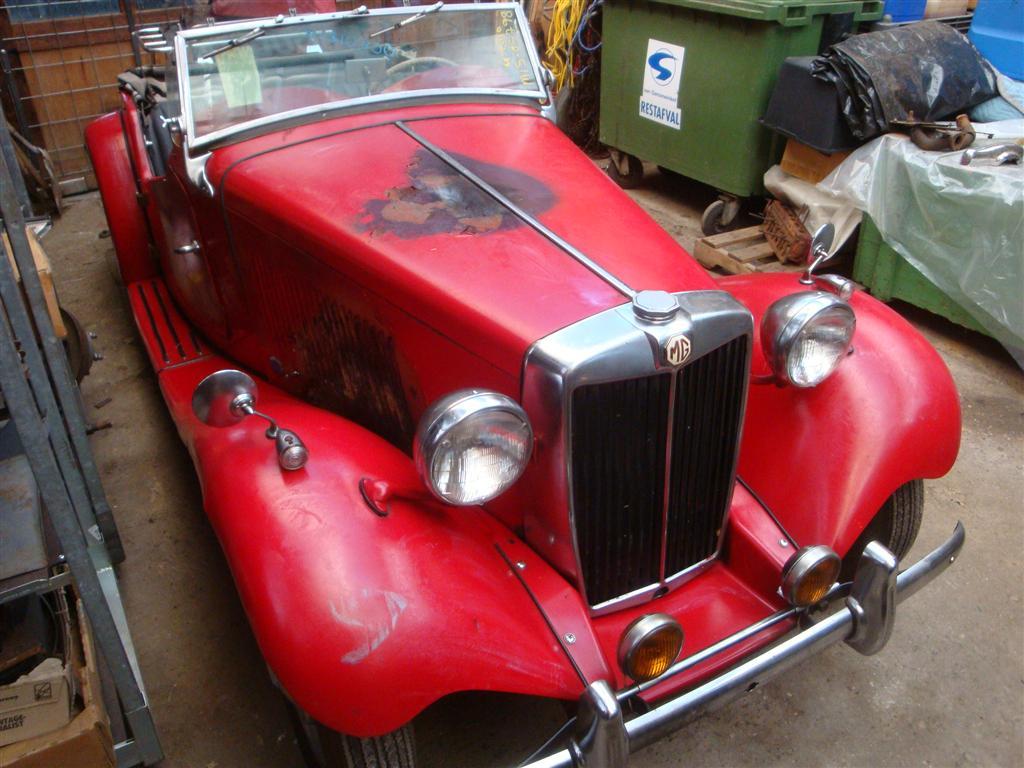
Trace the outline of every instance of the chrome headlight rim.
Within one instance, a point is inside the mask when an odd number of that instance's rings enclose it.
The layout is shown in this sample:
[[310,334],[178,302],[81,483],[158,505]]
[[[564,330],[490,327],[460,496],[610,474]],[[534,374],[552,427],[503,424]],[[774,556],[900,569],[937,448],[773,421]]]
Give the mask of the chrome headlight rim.
[[[824,545],[812,545],[803,547],[794,553],[783,568],[781,583],[781,591],[784,598],[792,605],[797,608],[807,608],[819,601],[808,601],[799,599],[800,589],[805,579],[820,569],[827,569],[832,570],[837,578],[841,565],[841,559],[832,549]],[[829,587],[836,582],[834,577]]]
[[[526,467],[532,454],[534,439],[532,426],[523,407],[510,397],[495,391],[473,388],[468,388],[453,392],[438,399],[425,411],[419,422],[414,441],[413,449],[415,465],[422,480],[434,497],[443,502],[458,506],[472,506],[485,503],[501,495],[520,478]],[[526,429],[525,439],[527,450],[516,474],[490,496],[472,501],[461,501],[452,498],[441,491],[434,482],[434,465],[439,456],[439,451],[445,436],[467,419],[489,413],[501,413],[510,414],[518,418]]]
[[[761,321],[761,334],[763,351],[777,381],[800,388],[814,388],[832,376],[850,348],[856,325],[856,317],[850,305],[840,297],[823,291],[805,291],[788,295],[776,301],[768,308]],[[793,379],[790,368],[791,356],[804,331],[811,327],[814,322],[829,313],[836,312],[846,315],[848,331],[844,349],[833,366],[820,378],[811,382],[800,382]]]

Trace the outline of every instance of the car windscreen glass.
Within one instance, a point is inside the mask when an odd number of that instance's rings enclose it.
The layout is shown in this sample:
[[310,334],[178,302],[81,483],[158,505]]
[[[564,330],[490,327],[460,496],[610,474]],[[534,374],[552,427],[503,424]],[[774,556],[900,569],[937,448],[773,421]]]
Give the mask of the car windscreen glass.
[[[444,9],[424,15],[422,6],[403,13],[357,15],[277,26],[272,19],[254,23],[253,28],[187,38],[187,88],[195,139],[258,120],[318,106],[374,97],[381,100],[429,91],[536,93],[542,91],[515,11],[507,9]],[[417,15],[409,24],[395,26]]]

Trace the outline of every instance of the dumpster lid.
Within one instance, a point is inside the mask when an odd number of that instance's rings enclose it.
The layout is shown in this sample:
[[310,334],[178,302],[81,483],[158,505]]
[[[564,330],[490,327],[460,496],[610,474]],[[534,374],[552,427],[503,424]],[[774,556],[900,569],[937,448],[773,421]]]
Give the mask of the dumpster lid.
[[776,22],[783,26],[803,26],[808,24],[813,17],[823,15],[854,14],[854,21],[870,21],[880,19],[883,12],[884,0],[787,0],[649,0],[655,3],[766,22]]

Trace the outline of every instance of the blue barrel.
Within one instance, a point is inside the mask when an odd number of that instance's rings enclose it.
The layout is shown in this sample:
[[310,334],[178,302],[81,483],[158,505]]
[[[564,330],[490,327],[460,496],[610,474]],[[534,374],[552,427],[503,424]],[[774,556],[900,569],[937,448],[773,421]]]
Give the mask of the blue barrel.
[[979,0],[972,22],[968,36],[981,53],[1002,73],[1016,80],[1024,80],[1024,0]]

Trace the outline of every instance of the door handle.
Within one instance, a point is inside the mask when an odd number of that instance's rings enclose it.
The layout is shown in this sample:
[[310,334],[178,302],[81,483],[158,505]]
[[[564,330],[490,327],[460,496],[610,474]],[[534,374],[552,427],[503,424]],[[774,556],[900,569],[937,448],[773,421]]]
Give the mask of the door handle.
[[200,245],[197,240],[193,240],[188,244],[174,248],[174,252],[180,254],[186,254],[198,252],[200,249]]

